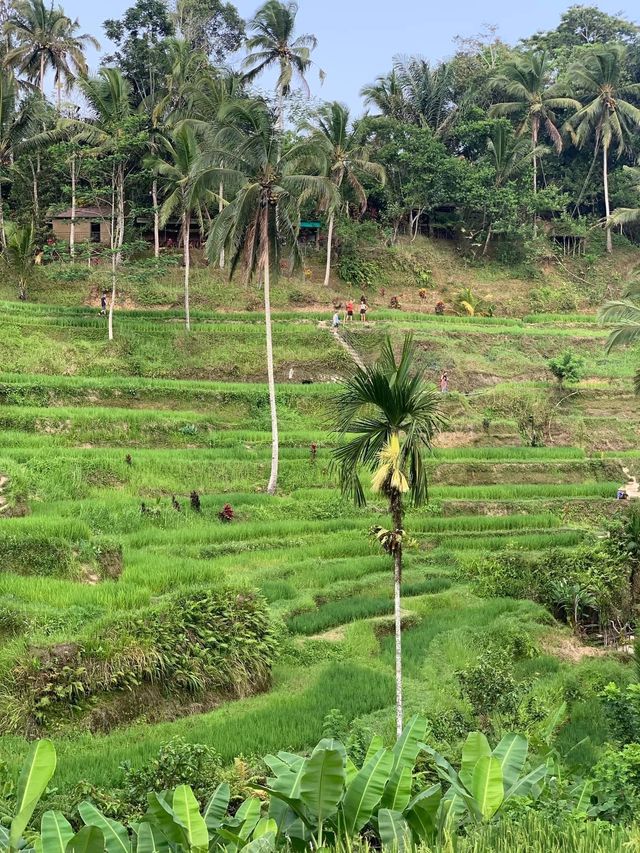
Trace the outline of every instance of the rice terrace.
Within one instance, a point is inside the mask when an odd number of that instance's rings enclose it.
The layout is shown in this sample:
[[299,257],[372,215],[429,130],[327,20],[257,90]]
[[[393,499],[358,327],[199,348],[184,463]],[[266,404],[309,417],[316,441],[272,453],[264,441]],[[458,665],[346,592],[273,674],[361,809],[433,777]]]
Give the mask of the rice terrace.
[[[397,29],[388,34],[388,9],[372,4],[363,66],[347,63],[340,36],[311,3],[125,0],[109,4],[110,20],[72,0],[8,0],[0,5],[0,673],[0,849],[32,853],[273,853],[315,850],[456,853],[607,853],[640,850],[640,442],[640,24],[592,5],[568,7],[500,28],[500,0],[461,33],[446,9],[437,23],[450,43],[415,42],[419,3],[399,0]],[[344,28],[358,30],[364,3],[342,10]]]

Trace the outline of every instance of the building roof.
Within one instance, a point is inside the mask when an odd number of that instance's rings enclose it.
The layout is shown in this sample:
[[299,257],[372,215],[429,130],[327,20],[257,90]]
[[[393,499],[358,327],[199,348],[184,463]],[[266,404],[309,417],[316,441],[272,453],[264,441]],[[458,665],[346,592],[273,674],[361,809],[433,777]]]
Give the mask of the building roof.
[[[88,206],[86,207],[77,207],[75,213],[75,219],[105,219],[110,217],[110,213],[107,209],[96,206]],[[72,219],[72,211],[70,207],[69,209],[57,212],[51,216],[51,219]]]

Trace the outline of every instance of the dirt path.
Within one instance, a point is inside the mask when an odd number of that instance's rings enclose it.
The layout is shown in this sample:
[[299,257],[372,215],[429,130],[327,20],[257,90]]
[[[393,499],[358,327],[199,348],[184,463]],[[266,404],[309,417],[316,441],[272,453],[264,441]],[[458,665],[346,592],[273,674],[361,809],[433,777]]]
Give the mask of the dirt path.
[[629,482],[625,486],[629,499],[640,499],[640,484],[637,478],[632,476],[628,468],[623,467],[622,470],[625,475],[629,478]]
[[349,355],[354,362],[360,369],[365,370],[365,365],[357,351],[356,351],[340,333],[338,329],[328,326],[326,322],[322,321],[319,325],[322,328],[330,330],[337,342]]

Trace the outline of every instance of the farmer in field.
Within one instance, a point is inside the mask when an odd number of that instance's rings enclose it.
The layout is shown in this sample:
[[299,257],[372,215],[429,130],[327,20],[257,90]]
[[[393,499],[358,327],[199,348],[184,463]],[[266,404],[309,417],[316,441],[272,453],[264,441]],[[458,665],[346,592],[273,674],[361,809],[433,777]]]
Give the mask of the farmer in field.
[[335,311],[332,322],[332,328],[337,329],[339,328],[341,322],[340,317],[338,311]]
[[107,291],[103,291],[100,302],[101,307],[100,314],[101,316],[105,316],[107,312]]
[[368,307],[365,296],[362,294],[360,302],[360,319],[362,323],[366,323],[366,318]]
[[440,381],[440,392],[444,393],[448,392],[448,375],[446,371],[444,371],[441,376]]

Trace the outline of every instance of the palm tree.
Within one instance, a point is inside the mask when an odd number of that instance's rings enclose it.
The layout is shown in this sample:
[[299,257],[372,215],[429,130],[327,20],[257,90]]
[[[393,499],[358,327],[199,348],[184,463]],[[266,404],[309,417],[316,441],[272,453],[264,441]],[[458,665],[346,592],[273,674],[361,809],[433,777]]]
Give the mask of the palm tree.
[[214,168],[213,172],[224,180],[228,192],[237,189],[235,196],[216,218],[206,246],[210,260],[218,259],[222,249],[226,247],[231,277],[239,265],[243,265],[247,280],[257,277],[263,283],[264,293],[268,382],[272,430],[272,457],[271,472],[267,490],[269,494],[275,494],[278,478],[278,427],[275,392],[270,294],[271,275],[279,271],[279,259],[284,247],[288,248],[292,266],[300,262],[300,254],[297,242],[301,202],[315,199],[321,206],[328,207],[335,203],[335,188],[329,179],[299,170],[301,164],[314,163],[314,172],[322,172],[325,167],[322,152],[316,150],[311,140],[304,140],[284,153],[280,150],[279,133],[275,131],[270,111],[263,102],[244,100],[227,105],[221,112],[220,121],[226,125],[217,135],[215,146],[209,155],[213,165],[225,161],[226,168]]
[[[537,149],[541,132],[545,132],[558,154],[563,148],[562,136],[558,127],[557,110],[577,110],[581,106],[577,99],[561,96],[558,87],[549,85],[550,70],[549,65],[549,57],[546,50],[519,55],[503,65],[501,73],[490,81],[492,86],[503,91],[510,99],[493,105],[489,113],[496,116],[500,115],[522,117],[520,132],[528,128],[530,132],[532,152]],[[538,181],[538,155],[533,153],[533,193],[537,195]],[[537,224],[534,216],[534,234],[537,234]]]
[[276,86],[278,101],[278,115],[277,126],[281,132],[284,128],[284,98],[289,94],[294,76],[297,75],[308,93],[309,89],[305,76],[312,63],[310,56],[317,43],[316,37],[309,34],[294,37],[295,24],[298,6],[295,2],[280,2],[280,0],[267,0],[247,25],[254,34],[246,40],[246,46],[249,53],[243,62],[245,80],[250,83],[265,70],[273,66],[279,67],[279,74]]
[[[547,147],[539,145],[532,150],[529,141],[521,136],[514,136],[512,128],[501,123],[495,124],[487,141],[487,151],[489,159],[495,171],[494,185],[498,189],[515,178],[530,164],[535,157],[539,158],[549,151]],[[493,221],[489,221],[483,252],[484,256],[487,252],[493,231]]]
[[[340,194],[345,180],[356,197],[362,213],[366,210],[367,200],[366,192],[360,180],[362,174],[370,175],[385,184],[385,171],[382,165],[371,162],[367,148],[363,146],[359,134],[350,127],[350,111],[344,104],[334,101],[325,105],[316,113],[315,122],[305,125],[311,130],[313,139],[324,152],[327,160],[329,177]],[[330,275],[332,244],[335,216],[335,209],[331,209],[329,215],[327,246],[327,255],[324,285],[328,287]]]
[[88,120],[64,119],[60,125],[77,140],[90,146],[97,155],[109,157],[112,165],[111,186],[111,253],[112,291],[108,319],[108,339],[113,341],[113,314],[116,295],[117,270],[121,262],[125,233],[125,183],[131,143],[126,130],[126,125],[132,114],[130,85],[119,70],[114,68],[103,68],[95,78],[79,78],[80,88],[92,114]]
[[38,128],[38,111],[32,98],[19,102],[18,93],[18,84],[12,72],[8,70],[0,69],[0,238],[4,248],[6,241],[2,188],[7,179],[7,171],[13,166],[16,156],[31,145]]
[[36,82],[43,95],[46,71],[53,70],[60,105],[62,86],[68,88],[78,76],[86,74],[87,68],[84,52],[87,44],[99,49],[99,42],[90,34],[77,34],[80,22],[71,19],[64,13],[61,7],[47,6],[44,0],[18,0],[14,5],[14,12],[5,23],[5,31],[8,37],[17,40],[17,45],[8,52],[4,62],[15,67],[31,81]]
[[640,109],[624,98],[640,95],[640,83],[623,84],[622,79],[625,67],[626,47],[620,44],[611,44],[592,49],[584,61],[573,65],[569,72],[574,85],[586,102],[570,121],[576,143],[581,147],[593,138],[595,154],[602,146],[603,170],[603,187],[605,204],[607,252],[612,252],[609,190],[608,183],[608,159],[611,146],[615,146],[617,157],[622,154],[634,130],[640,126]]
[[183,121],[168,137],[160,137],[159,156],[151,165],[160,179],[162,192],[165,198],[160,213],[160,223],[165,224],[171,215],[177,211],[181,217],[183,246],[185,315],[186,327],[190,331],[189,285],[190,281],[190,231],[192,216],[196,214],[202,229],[204,202],[213,197],[207,186],[207,179],[211,173],[204,169],[202,153],[193,128]]
[[[621,299],[608,302],[600,311],[600,321],[607,324],[616,324],[609,337],[606,344],[606,351],[610,352],[614,347],[634,344],[640,341],[640,277],[629,285],[623,294]],[[636,372],[634,381],[636,394],[640,395],[640,367]]]
[[6,226],[6,244],[4,250],[4,259],[10,270],[18,278],[19,300],[27,300],[28,286],[33,280],[35,272],[35,248],[33,223],[27,226],[19,226],[11,223]]
[[364,100],[365,106],[373,106],[377,108],[382,116],[389,117],[401,121],[405,120],[407,112],[402,86],[394,69],[390,73],[377,77],[373,83],[363,87],[360,93]]
[[414,367],[415,348],[411,336],[406,336],[399,361],[395,355],[390,340],[386,341],[380,359],[372,366],[356,369],[352,375],[343,381],[334,405],[336,431],[346,439],[333,452],[343,493],[352,497],[357,505],[365,505],[365,493],[359,477],[359,469],[364,468],[372,474],[372,490],[388,499],[393,525],[391,531],[376,527],[375,532],[385,551],[393,557],[396,666],[396,724],[398,733],[402,733],[403,721],[401,590],[405,504],[407,496],[415,506],[427,501],[427,473],[423,458],[424,451],[430,451],[434,436],[444,423],[436,387],[425,381],[423,374]]

